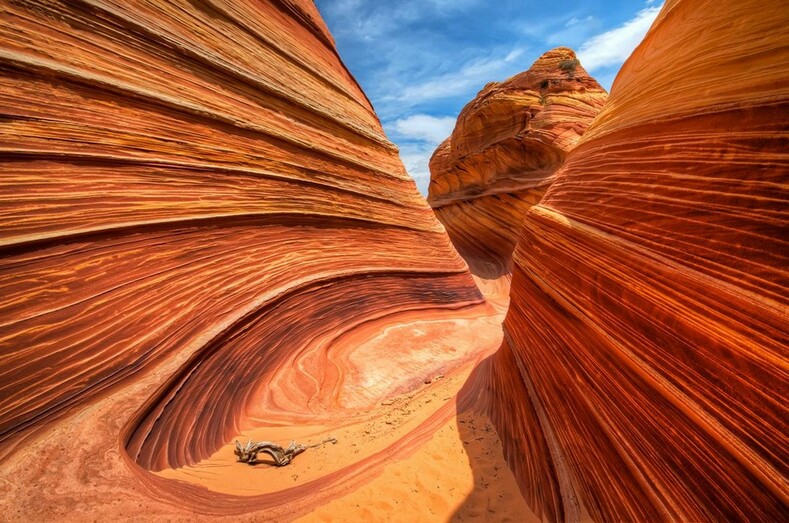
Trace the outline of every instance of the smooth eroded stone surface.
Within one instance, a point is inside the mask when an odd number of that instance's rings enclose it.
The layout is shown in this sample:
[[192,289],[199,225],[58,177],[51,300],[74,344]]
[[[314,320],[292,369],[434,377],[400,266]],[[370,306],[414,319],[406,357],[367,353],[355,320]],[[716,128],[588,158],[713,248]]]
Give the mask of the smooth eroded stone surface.
[[627,61],[614,84],[609,101],[572,152],[542,201],[529,210],[514,256],[511,303],[505,323],[505,344],[488,365],[488,403],[510,462],[532,509],[551,520],[644,521],[778,521],[787,519],[788,414],[787,308],[789,293],[787,120],[789,113],[789,41],[789,12],[783,2],[669,0],[644,40]]
[[574,147],[607,98],[607,93],[583,68],[571,49],[560,47],[544,53],[528,70],[500,83],[490,83],[460,112],[453,134],[438,147],[430,161],[431,180],[428,200],[459,251],[477,276],[492,278],[511,272],[511,258],[526,211],[540,200],[569,151]]
[[[0,21],[0,291],[0,472],[7,517],[48,520],[78,508],[69,517],[229,515],[272,509],[261,517],[292,516],[376,471],[394,452],[353,456],[344,441],[349,458],[324,478],[300,485],[258,481],[266,495],[238,497],[152,474],[201,463],[256,427],[312,423],[312,440],[391,395],[413,390],[428,376],[444,373],[479,356],[455,336],[473,331],[476,319],[492,316],[464,264],[405,170],[364,94],[341,62],[313,2],[281,0],[261,1],[107,1],[83,2],[4,1]],[[44,502],[34,484],[49,491]],[[360,362],[356,350],[372,355]]]

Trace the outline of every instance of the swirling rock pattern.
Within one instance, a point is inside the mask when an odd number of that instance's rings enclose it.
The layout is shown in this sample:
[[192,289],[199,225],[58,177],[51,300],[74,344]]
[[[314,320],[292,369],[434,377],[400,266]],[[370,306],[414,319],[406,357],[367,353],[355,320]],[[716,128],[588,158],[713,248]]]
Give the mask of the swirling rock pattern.
[[493,278],[510,272],[511,258],[526,211],[540,200],[569,151],[573,148],[607,99],[607,93],[583,68],[571,49],[561,47],[543,54],[528,70],[500,83],[489,83],[461,112],[451,136],[438,147],[430,161],[431,180],[428,200],[448,232],[454,244],[476,275]]
[[[0,21],[0,193],[0,458],[1,476],[16,480],[3,486],[9,517],[57,517],[58,510],[79,507],[87,514],[155,514],[174,518],[183,511],[229,515],[279,507],[267,516],[304,511],[309,502],[287,503],[308,493],[311,504],[343,481],[357,481],[393,452],[358,457],[364,466],[349,464],[323,478],[283,492],[241,498],[152,474],[202,462],[254,427],[319,420],[326,428],[374,406],[382,397],[414,389],[427,376],[478,357],[456,336],[492,314],[439,223],[407,174],[364,94],[340,61],[331,38],[311,1],[114,1],[42,2],[21,0],[3,3]],[[385,369],[358,360],[355,350],[388,351]],[[56,485],[45,501],[29,490],[30,485]],[[429,431],[412,427],[408,441],[429,437]],[[487,345],[498,344],[494,321]],[[413,344],[418,334],[426,353]],[[62,459],[52,462],[52,447]]]
[[788,471],[787,306],[789,278],[787,248],[789,160],[786,147],[786,125],[789,114],[789,76],[784,65],[789,59],[789,12],[783,2],[669,0],[643,41],[623,67],[614,84],[609,101],[571,153],[542,201],[528,211],[514,257],[511,303],[505,323],[505,344],[488,365],[491,411],[524,494],[534,510],[550,520],[645,521],[782,521],[789,513]]

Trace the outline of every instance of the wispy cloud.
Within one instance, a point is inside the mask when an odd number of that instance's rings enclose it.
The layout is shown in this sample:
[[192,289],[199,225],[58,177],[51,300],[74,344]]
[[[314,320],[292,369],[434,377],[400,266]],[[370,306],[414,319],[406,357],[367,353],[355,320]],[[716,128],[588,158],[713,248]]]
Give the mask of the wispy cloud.
[[576,18],[578,17],[573,17],[565,23],[565,27],[572,27],[577,25],[581,23],[588,24],[594,21],[594,17],[590,15],[582,19]]
[[640,42],[655,19],[661,8],[659,5],[642,9],[636,16],[619,27],[595,36],[584,43],[576,53],[586,69],[592,71],[604,67],[614,65],[618,66],[625,61]]
[[463,11],[475,5],[479,4],[482,0],[427,0],[426,3],[430,4],[440,11]]
[[551,46],[566,46],[575,48],[590,36],[598,32],[602,29],[600,22],[597,18],[591,15],[585,16],[573,16],[561,25],[546,33],[548,36],[544,37],[547,44]]
[[400,156],[407,171],[415,181],[418,188],[422,194],[427,195],[430,179],[429,160],[438,145],[427,142],[416,142],[400,144]]
[[438,117],[425,114],[415,114],[384,124],[391,138],[399,144],[401,158],[408,172],[415,180],[419,189],[425,194],[429,185],[430,175],[428,166],[430,158],[439,144],[450,135],[455,125],[456,117],[448,116]]
[[458,70],[435,76],[428,81],[407,87],[394,97],[404,104],[415,105],[431,100],[466,94],[471,89],[479,89],[493,79],[499,79],[502,72],[506,67],[522,55],[523,49],[517,49],[510,51],[505,57],[492,57],[478,58],[465,63]]
[[436,117],[425,114],[416,114],[408,117],[396,120],[392,127],[402,138],[433,142],[437,144],[444,140],[454,129],[455,121],[455,117]]
[[436,146],[451,133],[457,113],[489,82],[503,80],[526,69],[544,52],[559,44],[576,48],[583,64],[605,87],[609,87],[622,62],[641,39],[659,10],[660,0],[571,0],[541,3],[539,9],[524,9],[523,0],[497,0],[494,10],[486,0],[399,0],[395,3],[376,0],[315,0],[332,32],[342,58],[371,100],[388,136],[400,148],[402,161],[425,194],[429,180],[428,161]]

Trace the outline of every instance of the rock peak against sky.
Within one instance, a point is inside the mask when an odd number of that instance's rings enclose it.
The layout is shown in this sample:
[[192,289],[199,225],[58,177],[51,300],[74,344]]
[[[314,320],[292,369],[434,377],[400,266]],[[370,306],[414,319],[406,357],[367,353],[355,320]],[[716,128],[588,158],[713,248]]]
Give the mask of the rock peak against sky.
[[422,193],[426,195],[430,176],[428,168],[429,158],[442,139],[448,135],[461,107],[490,81],[502,81],[526,69],[546,50],[559,46],[573,47],[588,71],[608,90],[622,64],[646,33],[663,4],[660,0],[581,0],[544,3],[502,0],[492,9],[489,2],[481,0],[405,0],[398,2],[380,2],[376,0],[315,0],[334,37],[341,56],[372,102],[389,138],[398,145],[403,162]]

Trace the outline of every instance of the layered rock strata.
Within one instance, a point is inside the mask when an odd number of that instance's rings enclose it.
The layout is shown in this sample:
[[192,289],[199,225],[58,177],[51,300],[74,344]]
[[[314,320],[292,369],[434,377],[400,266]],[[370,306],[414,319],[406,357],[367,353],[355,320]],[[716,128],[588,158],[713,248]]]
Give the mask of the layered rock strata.
[[430,161],[431,180],[428,200],[448,232],[455,246],[477,275],[494,278],[510,272],[512,254],[526,211],[539,201],[559,168],[607,99],[607,92],[584,70],[572,49],[560,47],[545,53],[528,70],[500,83],[490,83],[461,111],[452,134],[436,150]]
[[[266,518],[306,510],[310,503],[375,469],[392,452],[351,457],[324,478],[252,497],[218,493],[151,473],[201,463],[256,427],[277,426],[313,424],[310,438],[375,406],[382,397],[411,390],[425,379],[478,356],[453,336],[488,312],[468,270],[403,167],[364,94],[338,58],[332,39],[312,3],[303,1],[6,2],[0,20],[0,193],[0,460],[7,511],[22,519],[52,518],[67,509],[82,506],[83,516],[153,514],[174,518],[183,513],[236,514],[269,509]],[[357,352],[382,345],[389,357],[358,362]],[[411,428],[411,439],[429,437],[429,431]],[[441,340],[416,346],[413,337],[429,340],[440,332]],[[48,485],[46,501],[30,485]]]
[[789,13],[781,2],[669,0],[639,47],[625,63],[614,84],[609,101],[571,153],[542,201],[528,211],[514,256],[511,302],[505,324],[505,345],[486,365],[490,378],[488,404],[523,492],[533,509],[550,520],[643,521],[780,521],[789,513],[787,480],[789,403],[787,310],[789,280],[787,246],[789,162],[786,147],[786,125],[789,112],[789,77],[783,64],[789,60]]

